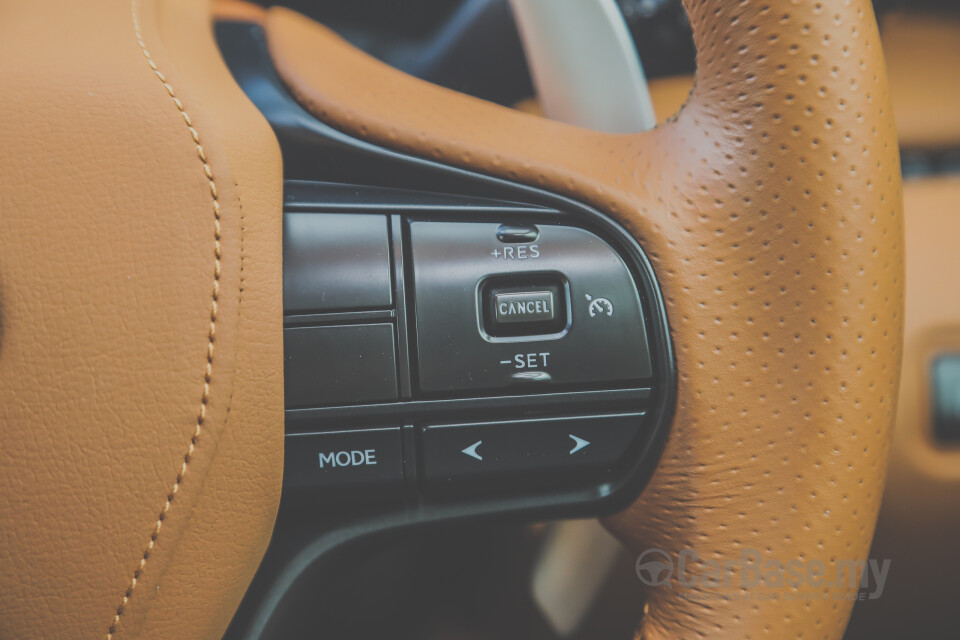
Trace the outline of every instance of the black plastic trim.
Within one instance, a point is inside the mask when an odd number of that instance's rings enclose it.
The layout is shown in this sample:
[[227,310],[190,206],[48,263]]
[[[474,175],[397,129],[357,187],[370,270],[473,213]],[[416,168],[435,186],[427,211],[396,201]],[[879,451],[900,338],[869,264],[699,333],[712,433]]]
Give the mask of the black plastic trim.
[[402,216],[395,214],[390,216],[390,234],[392,258],[392,276],[396,309],[397,362],[399,369],[400,399],[407,399],[411,397],[412,390],[410,344],[409,332],[407,324],[406,280],[402,234],[403,221]]
[[374,422],[387,419],[403,421],[434,419],[438,416],[485,411],[491,416],[515,414],[519,410],[528,413],[548,411],[560,412],[571,411],[624,404],[647,406],[652,394],[650,388],[629,388],[591,391],[578,391],[556,392],[533,395],[501,395],[461,398],[414,400],[371,404],[336,406],[302,409],[287,409],[286,414],[287,432],[292,433],[327,428],[334,428],[346,424]]
[[381,310],[353,311],[334,312],[319,314],[297,314],[284,316],[284,327],[316,325],[363,323],[374,321],[386,321],[393,320],[398,313],[392,309],[385,309]]

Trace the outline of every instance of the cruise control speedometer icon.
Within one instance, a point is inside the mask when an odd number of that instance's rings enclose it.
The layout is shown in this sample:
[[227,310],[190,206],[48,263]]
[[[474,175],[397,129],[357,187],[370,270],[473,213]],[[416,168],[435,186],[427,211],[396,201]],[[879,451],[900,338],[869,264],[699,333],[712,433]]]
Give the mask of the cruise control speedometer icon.
[[584,295],[589,303],[588,310],[591,318],[600,315],[613,316],[614,307],[611,301],[605,297],[593,298],[589,293]]

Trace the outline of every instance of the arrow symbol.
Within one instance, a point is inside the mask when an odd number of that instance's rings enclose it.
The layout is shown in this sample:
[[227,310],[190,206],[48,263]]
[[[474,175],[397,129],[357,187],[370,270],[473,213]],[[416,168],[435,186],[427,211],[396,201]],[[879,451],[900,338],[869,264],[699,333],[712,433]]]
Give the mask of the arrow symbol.
[[478,441],[461,451],[463,453],[476,459],[482,461],[483,457],[476,452],[477,448],[483,441]]
[[578,437],[571,434],[568,434],[571,439],[575,442],[575,446],[569,451],[571,455],[584,448],[590,444],[590,442]]

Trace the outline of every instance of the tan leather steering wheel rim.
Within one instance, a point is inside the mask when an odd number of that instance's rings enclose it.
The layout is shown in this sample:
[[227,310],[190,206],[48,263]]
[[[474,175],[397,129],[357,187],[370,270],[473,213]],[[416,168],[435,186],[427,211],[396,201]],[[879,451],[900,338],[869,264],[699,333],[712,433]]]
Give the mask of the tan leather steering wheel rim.
[[[683,549],[694,549],[703,557],[723,558],[756,547],[763,561],[820,560],[832,571],[840,561],[866,559],[881,497],[900,367],[903,307],[902,203],[897,145],[875,19],[869,2],[857,1],[838,7],[819,2],[691,2],[686,3],[698,50],[697,85],[677,117],[650,133],[619,136],[598,134],[494,106],[407,77],[350,48],[330,32],[289,11],[270,9],[265,23],[271,54],[291,93],[318,118],[352,134],[395,149],[548,189],[583,201],[612,216],[633,233],[652,260],[666,301],[679,372],[677,413],[659,467],[638,501],[606,524],[636,551],[660,548],[675,559]],[[841,637],[857,586],[818,586],[816,598],[796,598],[802,589],[783,585],[767,600],[700,601],[707,589],[684,590],[674,581],[673,588],[650,589],[644,607],[642,637]]]
[[282,280],[281,239],[282,167],[279,146],[269,125],[236,84],[217,51],[210,3],[187,0],[114,0],[89,4],[5,2],[0,30],[0,408],[0,638],[221,638],[261,560],[271,536],[279,500],[283,459]]

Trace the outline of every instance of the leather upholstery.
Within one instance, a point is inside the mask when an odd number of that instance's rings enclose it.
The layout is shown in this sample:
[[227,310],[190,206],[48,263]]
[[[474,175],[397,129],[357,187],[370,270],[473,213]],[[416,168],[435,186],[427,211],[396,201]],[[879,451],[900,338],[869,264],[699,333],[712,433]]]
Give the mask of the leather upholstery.
[[0,636],[4,638],[220,638],[259,562],[272,531],[281,481],[283,424],[281,266],[281,162],[270,127],[234,83],[213,41],[210,6],[194,0],[117,0],[71,4],[13,0],[0,7],[0,488]]
[[[479,101],[405,76],[355,50],[327,30],[294,13],[272,8],[265,19],[269,45],[279,72],[295,96],[319,118],[350,133],[396,149],[547,188],[578,198],[614,216],[637,237],[653,262],[667,305],[679,371],[676,417],[658,469],[638,501],[606,524],[636,551],[659,547],[674,555],[689,547],[704,557],[735,558],[745,546],[779,561],[820,559],[833,569],[839,560],[866,558],[881,499],[900,369],[904,285],[902,201],[896,136],[876,23],[869,2],[689,0],[687,6],[698,47],[698,84],[679,116],[650,133],[622,136],[594,133]],[[703,601],[676,586],[649,590],[640,634],[647,638],[840,638],[851,611],[853,590],[836,587],[772,589],[778,599]],[[788,597],[815,590],[814,599]]]

